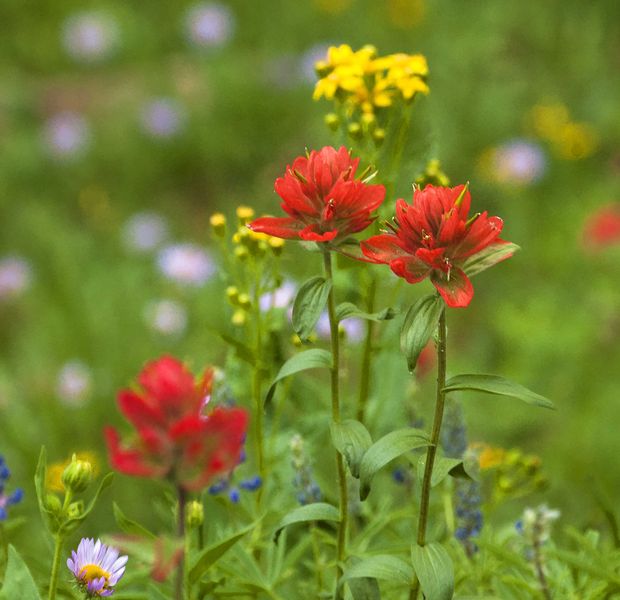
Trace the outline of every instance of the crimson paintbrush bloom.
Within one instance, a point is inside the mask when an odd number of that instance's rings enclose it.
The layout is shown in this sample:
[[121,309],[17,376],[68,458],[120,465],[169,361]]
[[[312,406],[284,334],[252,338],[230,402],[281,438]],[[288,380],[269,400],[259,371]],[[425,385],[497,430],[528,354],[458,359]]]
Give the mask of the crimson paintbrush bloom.
[[360,159],[353,159],[344,146],[337,150],[332,147],[325,147],[318,151],[312,151],[308,157],[304,156],[296,158],[291,166],[287,166],[286,174],[275,181],[275,190],[282,200],[281,207],[290,216],[286,217],[260,217],[247,226],[254,231],[285,239],[300,239],[305,241],[338,243],[349,235],[363,230],[375,220],[370,214],[379,207],[385,196],[385,188],[381,185],[370,185],[354,178]]
[[409,205],[402,199],[397,200],[395,226],[388,225],[393,231],[372,237],[361,243],[362,252],[370,262],[388,264],[395,274],[406,279],[410,283],[417,283],[429,277],[449,307],[467,307],[473,296],[473,288],[469,276],[513,255],[516,246],[499,238],[503,225],[503,220],[495,216],[489,217],[485,211],[468,218],[471,199],[469,191],[462,185],[452,188],[427,185],[424,190],[414,189],[413,203]]
[[245,410],[217,408],[208,414],[202,414],[205,402],[211,392],[214,371],[208,368],[197,382],[181,362],[168,355],[146,365],[138,377],[141,389],[137,391],[126,389],[118,394],[119,409],[136,430],[136,437],[126,446],[121,445],[119,433],[113,428],[107,426],[105,433],[111,464],[119,472],[134,476],[166,478],[188,490],[199,490],[208,485],[215,476],[228,473],[240,462],[248,418]]

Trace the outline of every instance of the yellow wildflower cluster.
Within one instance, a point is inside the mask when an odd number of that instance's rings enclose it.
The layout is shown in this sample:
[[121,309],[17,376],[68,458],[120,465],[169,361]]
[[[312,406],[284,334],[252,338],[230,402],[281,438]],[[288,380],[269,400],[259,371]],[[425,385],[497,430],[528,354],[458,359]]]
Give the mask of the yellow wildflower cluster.
[[429,89],[426,83],[428,68],[425,57],[419,54],[411,55],[400,53],[378,58],[376,48],[368,44],[355,52],[349,45],[330,47],[326,59],[315,64],[319,78],[312,97],[316,100],[324,98],[342,103],[351,114],[359,110],[366,115],[373,115],[379,109],[390,107],[399,99],[409,102],[419,93],[427,94]]
[[251,290],[252,286],[248,284],[256,273],[265,272],[278,272],[278,267],[268,261],[268,257],[276,258],[281,255],[285,240],[253,231],[246,226],[255,216],[255,210],[249,206],[241,205],[236,208],[237,224],[230,238],[232,248],[227,239],[228,227],[226,216],[222,213],[214,213],[210,218],[210,223],[213,235],[220,243],[220,247],[225,260],[233,259],[234,265],[230,265],[229,271],[233,276],[231,283],[226,290],[226,296],[229,303],[233,308],[232,323],[237,326],[242,326],[246,324],[250,312],[256,308],[255,294]]
[[423,173],[420,173],[416,178],[414,183],[420,188],[423,189],[426,185],[443,186],[450,186],[450,181],[447,175],[442,171],[440,161],[436,159],[430,159],[428,162]]
[[577,160],[589,157],[597,150],[599,143],[598,135],[590,124],[583,122],[576,122],[571,119],[568,108],[560,103],[535,105],[530,111],[529,120],[534,133],[541,138],[551,143],[553,150],[559,158],[566,160]]

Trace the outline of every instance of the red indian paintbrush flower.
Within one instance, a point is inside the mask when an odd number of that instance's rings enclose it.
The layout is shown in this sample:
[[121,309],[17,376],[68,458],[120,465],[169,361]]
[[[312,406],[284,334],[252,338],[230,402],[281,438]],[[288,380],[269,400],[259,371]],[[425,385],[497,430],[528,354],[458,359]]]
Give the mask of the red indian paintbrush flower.
[[372,237],[361,243],[362,252],[370,262],[389,264],[394,273],[412,283],[420,282],[428,276],[449,307],[467,307],[473,296],[473,288],[469,276],[511,256],[518,247],[499,238],[504,222],[498,217],[489,217],[486,212],[476,214],[468,219],[468,214],[471,200],[469,191],[462,185],[452,188],[427,185],[424,190],[414,189],[413,203],[409,205],[402,199],[397,200],[395,226],[387,224],[393,231]]
[[135,476],[166,478],[188,490],[198,490],[206,486],[214,476],[231,471],[240,461],[247,424],[247,413],[241,409],[217,408],[207,415],[203,414],[205,401],[211,392],[214,371],[208,368],[198,382],[180,361],[168,356],[146,364],[138,378],[141,389],[137,391],[126,389],[118,394],[119,409],[136,430],[137,437],[126,446],[121,446],[119,434],[113,427],[106,427],[105,434],[112,466],[120,472]]
[[254,231],[285,239],[297,238],[306,241],[338,243],[349,235],[363,230],[375,220],[370,214],[381,205],[385,196],[385,188],[380,185],[370,185],[354,178],[360,159],[353,159],[344,146],[337,150],[332,147],[325,147],[318,151],[312,151],[309,155],[296,158],[283,177],[276,179],[275,190],[283,201],[280,205],[289,217],[261,217],[247,225]]

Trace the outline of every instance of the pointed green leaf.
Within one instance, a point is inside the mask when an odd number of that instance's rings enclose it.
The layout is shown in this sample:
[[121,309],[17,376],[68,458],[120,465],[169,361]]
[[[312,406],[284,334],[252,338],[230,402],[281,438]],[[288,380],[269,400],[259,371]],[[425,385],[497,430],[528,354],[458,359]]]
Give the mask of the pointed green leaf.
[[338,322],[350,318],[356,318],[378,322],[393,319],[398,312],[393,309],[388,307],[379,312],[369,313],[361,310],[354,304],[349,302],[345,302],[338,305],[336,309],[336,315]]
[[381,600],[380,588],[376,579],[368,577],[362,578],[352,578],[347,581],[351,594],[353,600]]
[[88,504],[84,509],[79,516],[67,519],[61,526],[58,532],[64,534],[74,531],[86,518],[92,511],[100,495],[106,488],[110,486],[114,477],[114,473],[110,472],[103,477],[94,495]]
[[[431,487],[434,487],[440,483],[449,475],[456,477],[466,478],[470,478],[465,471],[463,467],[463,460],[458,458],[452,458],[441,456],[435,458],[431,480]],[[418,476],[420,480],[422,480],[426,462],[426,457],[424,456],[419,458],[418,467]]]
[[272,382],[265,399],[265,403],[269,403],[275,392],[277,383],[283,379],[289,376],[305,370],[320,368],[332,369],[332,356],[330,352],[322,349],[310,349],[294,355],[285,362]]
[[377,471],[397,457],[416,448],[427,447],[431,444],[428,435],[423,431],[413,428],[407,428],[391,432],[381,438],[368,449],[363,456],[360,467],[360,500],[365,500],[369,492],[372,479]]
[[402,559],[392,555],[372,555],[364,558],[352,566],[347,567],[340,581],[341,584],[346,581],[356,578],[373,578],[390,581],[407,585],[412,584],[413,574],[413,569],[407,562]]
[[60,502],[57,497],[50,494],[50,497],[57,502],[58,507],[53,510],[53,505],[49,504],[47,498],[48,494],[45,487],[47,467],[46,465],[47,457],[46,448],[42,445],[37,465],[34,478],[37,500],[41,516],[44,522],[52,534],[56,534],[60,528],[62,512]]
[[372,444],[372,439],[369,432],[363,424],[358,421],[352,419],[348,419],[338,423],[332,422],[330,426],[331,436],[335,447],[345,458],[354,477],[359,478],[360,463],[365,452]]
[[257,521],[230,536],[211,545],[200,552],[189,571],[189,579],[192,584],[196,583],[213,564],[220,558],[235,544],[250,531],[256,527]]
[[441,544],[433,542],[421,547],[415,543],[412,547],[412,561],[415,572],[419,580],[423,592],[427,600],[451,600],[454,593],[454,571],[452,561],[446,550]]
[[283,517],[279,523],[274,535],[274,541],[277,541],[280,533],[283,528],[296,523],[316,521],[340,521],[340,517],[339,510],[335,507],[326,503],[312,503],[296,508]]
[[467,276],[471,277],[483,271],[501,261],[508,258],[521,248],[518,245],[510,242],[502,244],[492,244],[469,258],[465,262],[462,267]]
[[9,544],[8,551],[8,561],[4,579],[4,584],[0,592],[0,600],[40,600],[40,596],[31,574],[23,560],[19,554],[13,546]]
[[497,375],[477,374],[462,374],[450,378],[443,389],[447,392],[462,390],[467,390],[483,392],[496,395],[511,397],[521,400],[529,404],[545,408],[553,409],[554,405],[550,400],[518,384]]
[[126,517],[118,505],[114,501],[113,506],[113,511],[115,519],[120,529],[127,534],[144,536],[155,540],[157,536],[138,523]]
[[420,354],[433,334],[437,326],[441,312],[444,308],[444,303],[441,297],[435,294],[428,294],[416,302],[408,311],[406,315],[401,329],[400,340],[401,351],[405,354],[409,371],[413,372]]
[[302,341],[306,341],[313,331],[316,324],[320,316],[326,305],[332,286],[332,281],[318,276],[309,279],[301,286],[298,292],[293,305],[292,320],[293,328]]

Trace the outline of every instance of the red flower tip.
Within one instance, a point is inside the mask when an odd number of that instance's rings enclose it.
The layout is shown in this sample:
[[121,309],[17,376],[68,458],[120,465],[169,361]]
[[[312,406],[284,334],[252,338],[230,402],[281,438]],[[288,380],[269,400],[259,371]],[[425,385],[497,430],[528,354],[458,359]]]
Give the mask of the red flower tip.
[[616,203],[599,209],[590,216],[586,222],[583,234],[584,245],[589,249],[598,250],[620,243],[620,203]]
[[371,213],[381,205],[385,196],[385,188],[380,185],[369,185],[354,178],[360,159],[353,159],[344,146],[337,150],[328,146],[295,159],[292,165],[287,166],[284,176],[277,179],[274,185],[275,190],[282,200],[281,206],[288,217],[261,217],[247,225],[254,231],[282,238],[337,244],[349,235],[364,229],[374,221]]
[[415,189],[411,206],[401,199],[396,202],[395,226],[390,227],[391,231],[372,237],[361,243],[361,249],[368,261],[387,264],[397,276],[405,278],[409,283],[417,283],[428,277],[449,307],[466,307],[473,297],[473,287],[467,273],[467,261],[485,253],[485,268],[510,256],[507,252],[491,254],[488,249],[505,242],[499,238],[503,225],[500,217],[488,217],[486,212],[469,217],[471,198],[468,186],[462,185],[452,188],[428,185],[423,190]]

